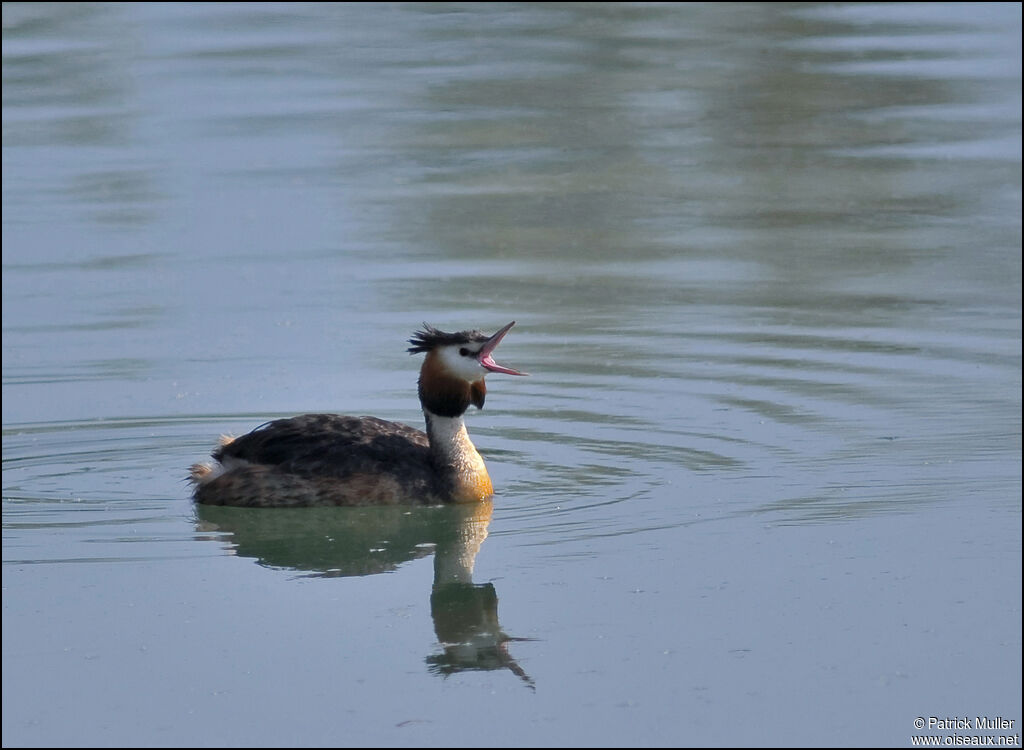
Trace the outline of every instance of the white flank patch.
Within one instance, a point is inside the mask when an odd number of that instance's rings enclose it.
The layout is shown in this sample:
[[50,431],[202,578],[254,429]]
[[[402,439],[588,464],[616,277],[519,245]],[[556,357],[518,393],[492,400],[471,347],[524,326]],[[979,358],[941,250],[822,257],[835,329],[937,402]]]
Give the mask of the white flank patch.
[[206,462],[198,465],[208,470],[206,472],[198,475],[193,471],[193,476],[196,482],[200,484],[207,484],[222,476],[226,473],[234,469],[248,465],[249,462],[235,458],[228,457],[223,463],[219,462]]

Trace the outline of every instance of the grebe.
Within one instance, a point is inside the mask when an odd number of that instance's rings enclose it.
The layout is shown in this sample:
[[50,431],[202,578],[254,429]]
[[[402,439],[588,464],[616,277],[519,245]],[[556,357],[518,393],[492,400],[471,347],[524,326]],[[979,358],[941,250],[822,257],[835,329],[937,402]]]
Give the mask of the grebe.
[[426,423],[425,433],[405,425],[370,417],[355,417],[327,414],[310,414],[272,421],[239,438],[224,438],[212,454],[214,462],[193,465],[190,474],[196,502],[213,505],[280,507],[458,503],[479,501],[493,496],[493,487],[482,459],[470,440],[462,417],[471,404],[482,409],[486,392],[484,377],[489,372],[522,375],[527,374],[497,364],[490,355],[514,324],[514,320],[490,337],[477,330],[447,333],[426,324],[409,339],[409,354],[426,353],[420,372],[418,391]]

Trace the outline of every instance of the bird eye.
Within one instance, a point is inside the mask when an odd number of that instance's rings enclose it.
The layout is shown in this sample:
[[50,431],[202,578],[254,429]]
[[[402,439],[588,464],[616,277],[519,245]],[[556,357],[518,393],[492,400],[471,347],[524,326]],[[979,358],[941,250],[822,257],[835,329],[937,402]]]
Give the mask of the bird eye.
[[459,354],[462,356],[469,356],[472,354],[468,348],[464,347],[463,347],[459,349]]

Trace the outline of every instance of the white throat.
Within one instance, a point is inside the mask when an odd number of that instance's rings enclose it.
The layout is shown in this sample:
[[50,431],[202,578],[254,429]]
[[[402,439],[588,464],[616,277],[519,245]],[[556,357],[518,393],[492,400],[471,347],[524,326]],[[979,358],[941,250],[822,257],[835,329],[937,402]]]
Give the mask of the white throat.
[[432,458],[436,468],[452,482],[453,496],[456,502],[469,502],[478,501],[490,497],[493,493],[493,488],[483,460],[468,436],[463,417],[442,417],[425,410],[426,424]]
[[459,473],[486,471],[483,461],[469,437],[463,417],[443,417],[424,410],[431,452],[437,462],[442,465],[447,466]]
[[466,443],[473,448],[462,416],[454,417],[445,417],[434,414],[428,411],[424,411],[428,435],[432,452],[437,456],[449,459],[465,450]]

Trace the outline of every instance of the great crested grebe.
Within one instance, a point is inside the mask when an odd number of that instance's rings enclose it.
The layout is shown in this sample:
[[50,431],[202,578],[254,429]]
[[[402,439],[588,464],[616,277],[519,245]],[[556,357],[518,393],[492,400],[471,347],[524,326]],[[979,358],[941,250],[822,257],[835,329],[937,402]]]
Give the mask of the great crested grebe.
[[426,353],[420,372],[418,391],[426,422],[426,433],[405,425],[370,417],[312,414],[271,421],[238,438],[224,438],[212,454],[214,462],[192,465],[190,477],[195,486],[195,499],[202,504],[269,507],[292,507],[333,505],[432,504],[479,501],[491,497],[494,489],[482,459],[470,440],[462,417],[471,404],[482,409],[486,392],[484,377],[489,372],[523,375],[527,374],[497,364],[490,355],[514,324],[514,320],[490,337],[477,330],[447,333],[426,324],[409,339],[409,353]]

